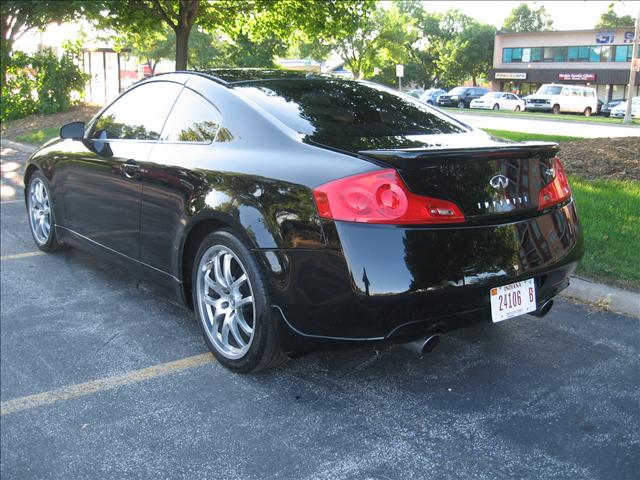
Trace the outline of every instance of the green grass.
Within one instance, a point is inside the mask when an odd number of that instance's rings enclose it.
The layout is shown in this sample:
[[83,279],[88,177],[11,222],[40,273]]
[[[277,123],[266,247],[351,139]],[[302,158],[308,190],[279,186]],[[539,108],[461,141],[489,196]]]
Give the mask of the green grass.
[[602,180],[589,181],[576,177],[570,177],[571,185],[586,242],[586,252],[578,273],[595,279],[611,280],[615,283],[636,288],[640,286],[640,191],[640,181]]
[[[582,122],[590,123],[622,125],[622,119],[613,118],[601,116],[595,116],[587,117],[576,114],[563,114],[555,115],[550,113],[532,112],[523,111],[519,112],[512,112],[501,110],[497,111],[476,109],[466,109],[462,110],[454,107],[438,107],[444,110],[452,113],[465,114],[493,115],[503,117],[531,119],[541,119],[555,121]],[[632,125],[636,125],[640,126],[640,120],[632,120]]]
[[16,136],[16,140],[20,142],[38,145],[42,144],[48,141],[53,138],[58,138],[60,129],[52,127],[45,127],[45,128],[32,131]]
[[550,135],[531,133],[502,130],[490,129],[482,129],[491,135],[515,141],[540,141],[563,142],[585,140],[581,137],[558,135]]

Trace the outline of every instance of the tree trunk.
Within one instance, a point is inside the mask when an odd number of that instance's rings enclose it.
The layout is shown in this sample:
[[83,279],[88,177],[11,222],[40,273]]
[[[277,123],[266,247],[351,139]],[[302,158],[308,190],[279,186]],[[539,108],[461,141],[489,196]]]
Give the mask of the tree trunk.
[[184,25],[178,25],[175,31],[176,39],[176,62],[175,67],[176,71],[185,70],[187,69],[188,59],[188,43],[190,32],[191,26],[188,27]]
[[477,86],[477,80],[475,76],[472,76],[472,82],[474,87]]

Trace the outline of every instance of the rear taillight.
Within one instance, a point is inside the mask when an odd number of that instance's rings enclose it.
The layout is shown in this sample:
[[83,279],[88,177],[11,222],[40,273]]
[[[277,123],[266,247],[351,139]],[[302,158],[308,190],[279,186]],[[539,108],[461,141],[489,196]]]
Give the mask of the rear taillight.
[[319,186],[313,191],[316,204],[321,217],[336,220],[380,224],[424,224],[457,223],[466,221],[464,215],[454,203],[439,199],[416,195],[410,192],[395,169],[386,169],[344,178]]
[[540,211],[567,200],[571,195],[571,191],[567,177],[565,173],[561,162],[558,158],[554,158],[552,164],[552,170],[553,180],[539,191],[538,208]]

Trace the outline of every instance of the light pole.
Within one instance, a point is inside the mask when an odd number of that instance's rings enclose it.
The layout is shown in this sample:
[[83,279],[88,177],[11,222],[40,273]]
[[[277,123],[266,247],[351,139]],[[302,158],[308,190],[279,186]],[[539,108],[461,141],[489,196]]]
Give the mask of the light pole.
[[636,73],[634,66],[637,65],[638,45],[640,42],[640,10],[636,19],[635,32],[632,47],[632,51],[627,98],[626,110],[623,122],[623,124],[627,124],[631,123],[632,100],[633,96],[632,94],[634,86]]

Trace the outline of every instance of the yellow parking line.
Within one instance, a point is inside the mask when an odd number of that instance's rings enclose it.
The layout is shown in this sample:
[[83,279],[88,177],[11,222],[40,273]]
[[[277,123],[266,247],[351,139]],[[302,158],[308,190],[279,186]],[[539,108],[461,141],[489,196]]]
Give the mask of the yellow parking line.
[[50,405],[58,402],[92,394],[126,385],[138,383],[149,379],[174,373],[199,366],[205,364],[214,362],[214,357],[209,353],[205,353],[129,372],[125,374],[87,382],[28,396],[21,397],[0,403],[0,416],[18,412],[46,405]]
[[27,252],[18,254],[8,255],[0,257],[0,261],[8,260],[12,260],[26,258],[36,256],[43,255],[46,253],[44,252],[39,250],[37,251]]

